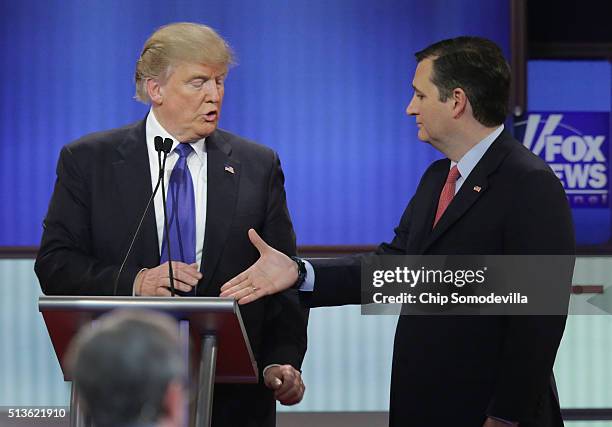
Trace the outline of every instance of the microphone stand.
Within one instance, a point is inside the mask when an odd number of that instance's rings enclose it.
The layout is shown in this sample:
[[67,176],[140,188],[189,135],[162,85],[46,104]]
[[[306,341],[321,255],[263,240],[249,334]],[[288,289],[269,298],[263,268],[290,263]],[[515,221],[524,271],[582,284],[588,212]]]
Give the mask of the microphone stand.
[[170,241],[168,220],[167,209],[167,204],[165,186],[164,181],[165,183],[165,167],[167,156],[170,152],[172,148],[173,142],[171,138],[165,138],[163,145],[163,150],[164,154],[162,168],[161,167],[162,173],[161,181],[163,200],[164,224],[165,233],[166,237],[166,248],[168,255],[168,265],[170,286],[171,296],[174,297],[175,295],[174,278],[172,264],[172,260],[170,248]]
[[[116,276],[114,281],[113,290],[113,296],[116,296],[117,292],[119,279],[127,261],[139,232],[152,202],[158,190],[161,182],[163,184],[163,170],[160,168],[157,182],[152,194],[148,200],[147,204],[141,217],[136,230],[133,236],[128,249]],[[163,138],[159,136],[155,136],[155,150],[157,151],[158,159],[158,166],[161,166],[161,153],[164,147]]]

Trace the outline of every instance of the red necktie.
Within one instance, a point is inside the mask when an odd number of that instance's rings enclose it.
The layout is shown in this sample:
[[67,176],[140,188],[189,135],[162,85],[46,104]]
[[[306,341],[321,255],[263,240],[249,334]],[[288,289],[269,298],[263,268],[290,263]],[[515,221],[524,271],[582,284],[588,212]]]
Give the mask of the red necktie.
[[441,192],[440,197],[438,203],[436,214],[432,228],[436,226],[437,223],[445,211],[452,200],[455,194],[455,186],[456,182],[460,176],[459,170],[456,165],[451,168],[449,172],[444,186]]

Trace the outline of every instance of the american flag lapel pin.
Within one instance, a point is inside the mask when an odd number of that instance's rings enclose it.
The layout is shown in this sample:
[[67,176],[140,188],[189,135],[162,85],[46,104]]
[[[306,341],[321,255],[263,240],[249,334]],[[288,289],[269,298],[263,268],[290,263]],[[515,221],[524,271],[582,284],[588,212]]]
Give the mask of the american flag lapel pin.
[[231,173],[231,174],[235,174],[235,171],[233,167],[229,165],[225,165],[224,168],[225,171]]
[[478,193],[480,192],[482,188],[479,186],[475,186],[474,185],[473,190]]

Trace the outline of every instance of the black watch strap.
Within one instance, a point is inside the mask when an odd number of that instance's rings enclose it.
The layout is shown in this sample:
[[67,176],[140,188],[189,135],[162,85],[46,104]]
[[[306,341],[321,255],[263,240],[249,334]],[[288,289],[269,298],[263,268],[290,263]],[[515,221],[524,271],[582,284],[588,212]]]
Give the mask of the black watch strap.
[[297,289],[304,283],[306,276],[306,267],[304,262],[301,258],[293,256],[289,257],[295,262],[296,262],[298,269],[298,277],[292,288]]

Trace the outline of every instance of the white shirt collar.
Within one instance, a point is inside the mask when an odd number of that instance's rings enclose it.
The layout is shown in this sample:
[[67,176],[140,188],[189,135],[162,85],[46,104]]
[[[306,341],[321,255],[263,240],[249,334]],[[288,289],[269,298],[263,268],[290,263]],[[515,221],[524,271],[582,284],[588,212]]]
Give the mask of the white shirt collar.
[[[173,151],[179,143],[177,139],[168,132],[159,122],[156,118],[152,107],[147,117],[146,124],[146,137],[148,149],[154,151],[154,140],[155,136],[160,136],[164,138],[170,138],[174,141],[170,155],[176,154]],[[203,138],[195,142],[190,143],[195,153],[203,164],[205,162],[206,146],[205,144],[206,138]]]
[[451,168],[456,164],[462,179],[466,179],[477,164],[482,158],[493,142],[497,139],[504,129],[504,125],[502,124],[468,151],[458,162],[451,161]]

